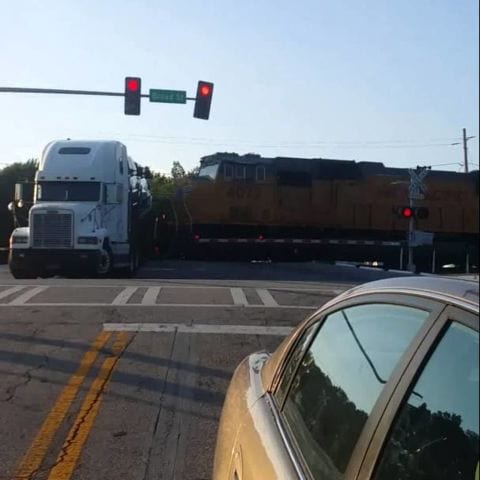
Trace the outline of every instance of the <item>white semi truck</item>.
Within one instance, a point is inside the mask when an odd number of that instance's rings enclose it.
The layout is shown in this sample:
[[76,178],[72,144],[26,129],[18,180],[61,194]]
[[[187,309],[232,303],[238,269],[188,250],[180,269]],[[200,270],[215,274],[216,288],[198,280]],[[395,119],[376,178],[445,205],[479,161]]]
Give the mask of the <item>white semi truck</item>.
[[[108,276],[114,268],[133,274],[138,266],[141,242],[145,234],[145,223],[151,209],[151,197],[146,180],[140,176],[136,165],[128,155],[125,145],[117,141],[84,141],[62,140],[49,143],[44,149],[35,178],[33,204],[29,212],[29,226],[14,229],[10,239],[9,268],[14,278],[31,278],[48,275],[57,270],[76,274],[81,272],[96,276]],[[16,201],[22,200],[18,193]]]

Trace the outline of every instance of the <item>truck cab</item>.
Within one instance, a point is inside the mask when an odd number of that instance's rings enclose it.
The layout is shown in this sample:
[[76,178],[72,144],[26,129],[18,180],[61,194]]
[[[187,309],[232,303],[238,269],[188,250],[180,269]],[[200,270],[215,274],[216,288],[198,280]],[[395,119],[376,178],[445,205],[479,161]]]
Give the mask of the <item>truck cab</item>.
[[44,149],[35,178],[33,205],[29,213],[29,226],[15,229],[11,235],[9,263],[11,273],[17,278],[31,278],[57,270],[76,272],[88,270],[94,276],[104,276],[109,274],[114,267],[134,271],[138,263],[138,251],[136,241],[136,222],[151,206],[151,198],[147,186],[138,179],[135,163],[128,157],[126,146],[117,141],[80,141],[64,140],[51,142]]

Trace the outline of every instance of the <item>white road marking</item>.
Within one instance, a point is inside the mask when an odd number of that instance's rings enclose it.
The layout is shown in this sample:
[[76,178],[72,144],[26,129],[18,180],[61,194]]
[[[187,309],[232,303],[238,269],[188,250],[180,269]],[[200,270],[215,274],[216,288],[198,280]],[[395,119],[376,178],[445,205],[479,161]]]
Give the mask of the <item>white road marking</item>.
[[118,294],[116,298],[112,301],[111,305],[122,305],[127,304],[128,301],[138,288],[139,287],[127,287],[119,294]]
[[[154,305],[147,305],[139,303],[132,303],[118,304],[114,305],[111,303],[46,303],[42,303],[14,304],[18,306],[33,307],[119,307],[133,307],[137,308],[142,307],[150,308],[154,307],[175,308],[222,308],[226,309],[237,308],[245,308],[270,309],[270,308],[281,309],[318,310],[318,306],[285,305],[278,305],[273,306],[263,305],[243,305],[221,304],[192,304],[184,303],[180,304],[162,303],[158,303]],[[14,303],[11,302],[7,304],[0,303],[0,308],[10,306]]]
[[8,303],[7,305],[25,305],[26,303],[27,302],[38,294],[45,290],[49,288],[50,287],[44,286],[38,286],[20,295]]
[[9,288],[1,292],[0,293],[0,299],[2,299],[13,294],[18,292],[26,288],[26,286],[16,286]]
[[149,287],[146,292],[141,302],[144,305],[155,305],[159,293],[162,287],[157,286],[159,287]]
[[265,326],[243,325],[205,324],[198,324],[190,325],[174,323],[104,323],[102,328],[106,331],[146,332],[169,333],[175,332],[179,333],[198,334],[216,334],[265,335],[286,336],[292,331],[293,327],[283,326]]
[[[355,286],[354,284],[339,285],[337,284],[322,284],[317,287],[300,287],[285,285],[281,285],[271,284],[267,285],[263,284],[263,288],[276,291],[307,292],[323,294],[330,294],[335,295]],[[97,289],[102,288],[124,288],[130,285],[120,284],[71,284],[66,280],[67,283],[57,284],[48,284],[47,286],[51,288],[93,288]],[[219,285],[200,285],[184,283],[177,284],[169,283],[163,283],[160,288],[197,289],[229,289],[234,287]],[[152,288],[151,285],[134,285],[138,288]],[[0,287],[11,287],[16,286],[15,284],[1,284]],[[245,284],[242,288],[257,288],[253,285]],[[22,287],[34,287],[39,284],[34,284],[22,285]],[[410,274],[411,272],[406,272]]]
[[276,307],[279,305],[267,289],[256,289],[257,293],[265,306],[270,307]]
[[234,304],[237,305],[243,305],[245,306],[249,304],[245,294],[242,288],[230,288],[230,290]]

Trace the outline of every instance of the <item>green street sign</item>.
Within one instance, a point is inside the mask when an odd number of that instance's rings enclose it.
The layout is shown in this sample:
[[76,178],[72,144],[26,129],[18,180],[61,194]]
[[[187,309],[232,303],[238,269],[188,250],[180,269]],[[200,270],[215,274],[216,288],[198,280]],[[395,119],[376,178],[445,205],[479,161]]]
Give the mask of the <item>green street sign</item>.
[[173,90],[153,89],[149,89],[149,98],[150,102],[175,103],[181,103],[186,104],[186,91]]

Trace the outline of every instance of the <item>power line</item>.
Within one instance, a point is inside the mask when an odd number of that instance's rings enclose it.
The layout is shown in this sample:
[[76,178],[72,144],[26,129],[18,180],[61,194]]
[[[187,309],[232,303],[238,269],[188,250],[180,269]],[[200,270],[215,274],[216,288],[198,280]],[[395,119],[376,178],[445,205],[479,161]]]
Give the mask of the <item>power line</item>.
[[309,143],[284,143],[267,144],[259,143],[250,143],[239,141],[221,141],[209,139],[205,139],[197,140],[176,138],[178,139],[146,138],[141,138],[126,136],[126,138],[133,142],[157,143],[169,145],[191,145],[206,146],[229,147],[238,146],[252,148],[283,148],[287,149],[296,148],[328,148],[351,149],[410,149],[421,148],[444,147],[449,147],[450,143],[438,143],[407,145],[397,145],[387,144],[383,145],[377,144],[341,144],[325,142]]
[[184,137],[172,136],[166,136],[143,134],[129,134],[126,136],[120,133],[105,132],[104,134],[116,136],[122,136],[131,140],[140,139],[162,143],[197,145],[211,145],[215,146],[242,145],[253,147],[272,148],[289,148],[306,147],[317,148],[321,146],[333,146],[349,148],[423,148],[437,146],[451,146],[451,140],[458,140],[457,137],[429,139],[431,140],[380,140],[350,141],[342,140],[338,141],[330,140],[322,140],[300,141],[283,142],[271,141],[265,143],[252,140],[235,138]]

